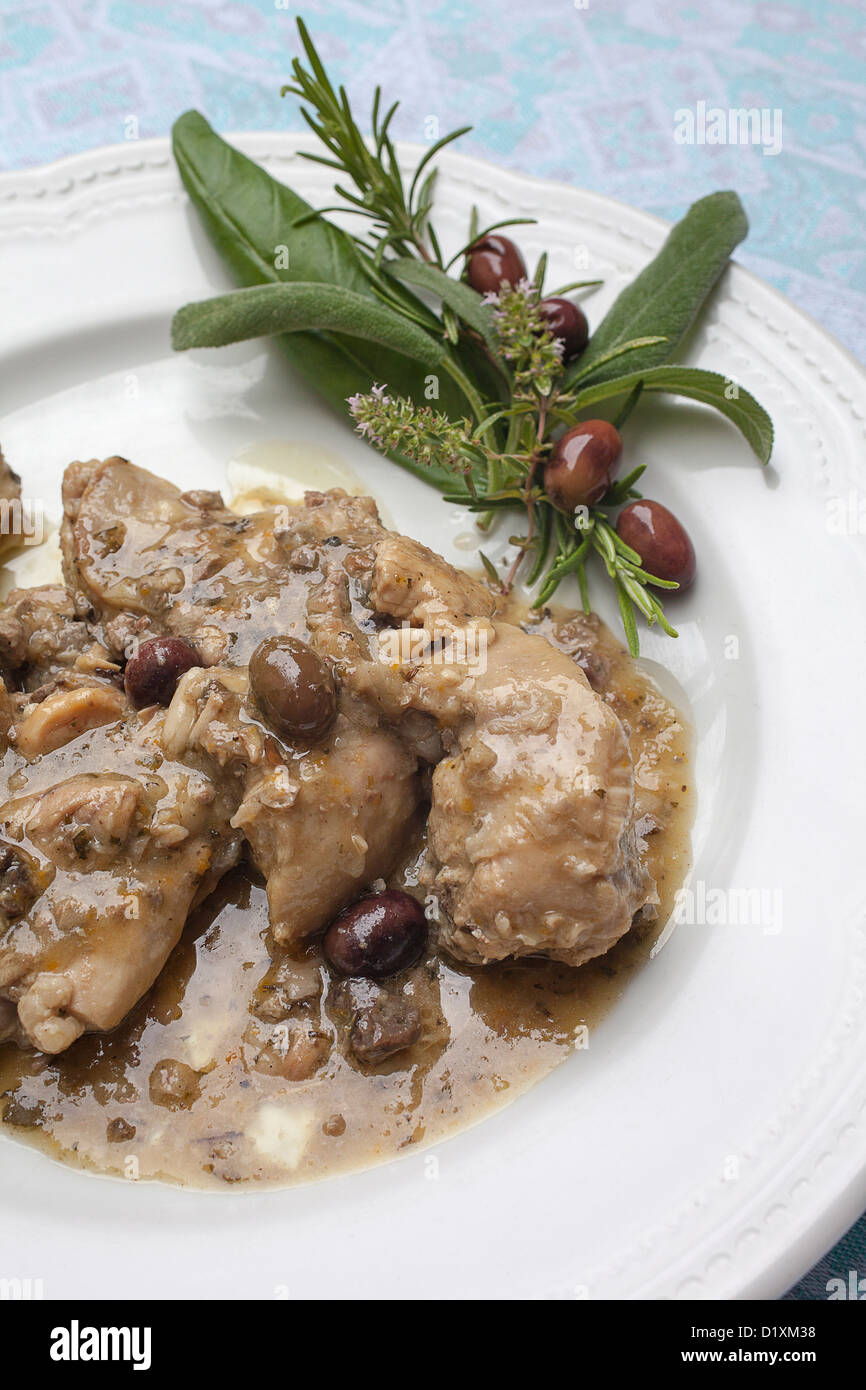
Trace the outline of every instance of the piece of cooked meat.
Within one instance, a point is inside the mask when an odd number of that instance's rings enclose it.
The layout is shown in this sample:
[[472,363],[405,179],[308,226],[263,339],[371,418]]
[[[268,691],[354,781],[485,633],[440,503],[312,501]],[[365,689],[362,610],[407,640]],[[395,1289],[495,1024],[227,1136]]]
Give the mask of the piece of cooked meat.
[[4,743],[28,759],[56,749],[91,728],[113,722],[121,716],[125,702],[120,686],[120,669],[102,645],[94,641],[86,623],[75,616],[72,601],[63,586],[49,585],[30,589],[12,590],[0,612],[0,669],[5,675],[1,723]]
[[396,533],[387,533],[377,547],[369,600],[375,610],[418,627],[428,627],[433,631],[440,623],[459,624],[469,619],[492,617],[495,607],[493,596],[483,584],[449,565],[439,556],[418,542]]
[[[177,940],[191,906],[238,856],[243,830],[269,878],[276,934],[286,939],[317,928],[371,880],[389,872],[401,852],[419,796],[415,758],[377,713],[347,695],[326,746],[299,756],[241,710],[247,682],[245,659],[263,637],[276,631],[305,634],[307,593],[334,564],[353,574],[356,593],[368,580],[374,556],[368,545],[383,535],[372,500],[310,493],[304,505],[241,519],[225,509],[218,494],[186,494],[121,460],[71,466],[65,481],[64,559],[70,587],[15,592],[0,614],[0,662],[14,690],[3,694],[3,734],[12,751],[15,793],[0,809],[0,1009],[4,1034],[49,1051],[62,1050],[84,1030],[112,1028],[150,985]],[[121,663],[144,637],[167,632],[188,638],[208,664],[228,655],[231,665],[191,671],[170,711],[137,715],[127,705],[120,684]],[[283,804],[293,778],[295,812]]]
[[247,668],[214,667],[189,671],[180,682],[166,718],[163,741],[169,756],[180,756],[192,750],[207,757],[242,786],[242,796],[231,823],[246,836],[256,864],[266,879],[272,930],[277,941],[286,943],[319,930],[370,882],[391,872],[403,849],[420,796],[415,759],[389,729],[379,727],[378,716],[353,699],[341,698],[337,719],[324,742],[304,751],[288,751],[264,724],[247,697]]
[[[127,620],[120,639],[128,640],[130,619],[147,619],[134,635],[169,632],[195,644],[205,664],[213,664],[233,654],[239,624],[254,643],[267,633],[273,613],[272,557],[276,547],[272,529],[269,536],[255,521],[232,514],[211,493],[205,506],[200,493],[184,494],[175,486],[119,458],[69,465],[63,481],[64,522],[60,533],[65,577],[79,607],[91,605],[105,627],[122,615]],[[104,634],[117,642],[113,627]],[[281,555],[276,557],[282,569],[286,569]]]
[[12,589],[0,610],[0,670],[13,688],[17,686],[30,693],[46,688],[60,678],[83,676],[88,679],[95,676],[108,680],[117,675],[119,668],[111,662],[108,652],[95,641],[87,625],[76,612],[68,591],[62,585],[53,584],[27,589]]
[[[358,620],[363,621],[358,595],[369,582],[375,546],[385,534],[372,501],[341,492],[307,493],[304,504],[282,507],[240,518],[224,508],[218,494],[186,494],[125,461],[113,458],[105,463],[72,464],[65,478],[64,558],[67,575],[97,612],[106,641],[122,647],[143,621],[148,629],[187,638],[202,654],[205,668],[192,671],[180,682],[166,727],[173,757],[193,748],[213,760],[216,774],[233,776],[239,805],[234,815],[267,882],[273,932],[282,942],[317,930],[371,881],[391,872],[402,851],[420,795],[414,748],[360,700],[338,696],[338,718],[325,743],[299,755],[263,729],[246,705],[246,662],[262,638],[278,633],[308,639],[307,610],[310,593],[335,572],[345,585],[348,605],[351,572]],[[429,753],[430,724],[416,715],[410,718]]]
[[127,710],[126,718],[99,728],[17,770],[15,795],[0,806],[0,994],[5,1035],[50,1053],[62,1051],[84,1031],[113,1029],[153,982],[179,938],[190,909],[238,858],[242,837],[229,826],[234,804],[195,761],[168,762],[160,751],[161,713],[149,719]]
[[359,624],[356,607],[353,603],[348,578],[338,564],[333,564],[320,582],[309,589],[306,616],[309,640],[316,650],[330,662],[343,689],[349,690],[369,707],[381,710],[404,744],[419,759],[427,763],[436,763],[443,752],[438,723],[432,716],[412,708],[406,686],[406,673],[400,660],[381,660],[382,638],[374,626],[365,631]]
[[428,839],[435,866],[431,887],[439,903],[441,943],[462,959],[484,962],[510,956],[543,954],[575,966],[608,950],[628,929],[653,886],[640,861],[634,823],[633,773],[626,734],[610,707],[593,692],[579,667],[544,640],[498,622],[487,647],[486,671],[469,676],[465,689],[466,709],[456,731],[456,747],[435,768]]
[[433,645],[397,667],[376,662],[371,642],[352,630],[344,610],[337,621],[313,623],[314,639],[337,662],[343,683],[378,701],[393,719],[408,707],[437,719],[447,751],[434,770],[428,832],[431,892],[438,907],[440,942],[456,956],[474,963],[538,953],[576,965],[606,951],[628,928],[653,887],[641,863],[634,821],[633,774],[626,735],[612,710],[593,690],[575,662],[544,639],[502,622],[471,615],[473,598],[451,566],[427,552],[420,580],[410,550],[390,538],[378,547],[369,598],[382,611],[416,628],[433,626],[452,638],[450,651]]
[[308,493],[305,505],[278,507],[243,517],[226,509],[218,493],[185,492],[120,458],[71,464],[63,477],[64,520],[61,533],[65,577],[80,606],[93,605],[104,627],[104,636],[120,652],[130,639],[155,632],[184,637],[198,650],[204,664],[246,664],[258,643],[276,632],[304,639],[305,594],[323,551],[331,560],[359,551],[383,534],[372,499],[353,497],[337,489],[331,494]]
[[66,589],[51,585],[12,592],[0,613],[0,661],[13,690],[2,690],[2,736],[8,755],[6,804],[0,805],[0,1034],[51,1052],[62,1050],[85,1030],[113,1028],[153,981],[177,940],[191,904],[238,856],[242,838],[228,824],[236,801],[217,790],[198,765],[168,765],[156,740],[163,716],[148,726],[129,707],[120,684],[120,669],[79,616]]
[[[340,684],[338,723],[327,747],[298,757],[257,731],[238,689],[228,698],[192,671],[182,682],[168,725],[242,785],[236,816],[268,877],[276,932],[284,939],[315,928],[389,859],[334,790],[356,797],[395,863],[415,781],[414,759],[435,763],[429,831],[431,892],[439,906],[441,941],[456,955],[476,962],[541,952],[575,965],[607,949],[625,930],[653,888],[640,863],[634,820],[632,772],[626,737],[610,707],[594,693],[572,659],[545,640],[494,619],[489,591],[424,547],[383,529],[372,502],[341,493],[308,494],[305,503],[238,518],[213,494],[186,494],[119,459],[71,466],[65,479],[64,563],[79,608],[93,606],[107,645],[134,624],[188,638],[208,666],[230,671],[242,684],[249,655],[262,638],[279,632],[309,642],[332,666]],[[409,660],[381,657],[402,627],[421,644]],[[380,821],[362,797],[372,769],[387,788]],[[326,872],[362,841],[370,852],[354,873]],[[300,853],[311,856],[310,892],[296,863]],[[325,913],[311,910],[321,895]]]
[[242,803],[232,822],[246,834],[256,863],[266,878],[271,927],[277,941],[286,942],[319,930],[375,880],[389,875],[403,851],[419,799],[415,760],[388,731],[339,715],[326,748],[308,753],[294,763],[269,768],[249,783]]

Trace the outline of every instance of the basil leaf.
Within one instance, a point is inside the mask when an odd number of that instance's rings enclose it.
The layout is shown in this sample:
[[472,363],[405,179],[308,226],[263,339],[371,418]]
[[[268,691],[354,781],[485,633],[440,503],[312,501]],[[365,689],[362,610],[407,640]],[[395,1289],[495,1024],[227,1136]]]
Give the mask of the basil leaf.
[[749,222],[735,191],[713,193],[695,203],[670,233],[661,250],[643,271],[623,290],[593,334],[584,353],[564,377],[563,386],[566,390],[577,375],[601,381],[617,375],[617,368],[609,360],[601,361],[622,343],[643,336],[662,336],[668,341],[647,348],[638,364],[640,368],[657,366],[671,358],[723,270],[734,248],[745,238]]
[[390,348],[432,370],[438,366],[445,352],[441,343],[396,312],[353,291],[332,285],[298,283],[249,287],[183,307],[174,316],[171,341],[176,350],[220,346],[257,337],[314,330],[334,331]]
[[769,462],[773,444],[773,424],[768,414],[749,392],[718,373],[678,364],[670,364],[630,373],[612,380],[589,385],[579,390],[573,408],[578,411],[614,396],[630,392],[640,385],[644,391],[668,392],[713,406],[738,428],[762,464]]
[[398,258],[384,262],[385,267],[390,274],[400,280],[431,292],[456,313],[464,322],[478,333],[493,352],[497,351],[493,331],[493,323],[491,309],[471,287],[458,280],[453,279],[435,266],[410,258]]

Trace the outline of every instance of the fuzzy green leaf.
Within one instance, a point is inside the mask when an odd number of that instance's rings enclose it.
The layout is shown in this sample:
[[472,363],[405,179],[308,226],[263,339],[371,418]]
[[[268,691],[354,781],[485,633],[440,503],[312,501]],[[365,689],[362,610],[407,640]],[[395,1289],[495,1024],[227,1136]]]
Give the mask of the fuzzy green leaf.
[[[321,217],[298,223],[314,211],[308,202],[221,138],[198,111],[187,111],[176,121],[172,131],[173,149],[181,178],[209,237],[239,284],[248,286],[270,283],[314,282],[340,286],[376,301],[378,296],[361,253],[348,235]],[[392,394],[424,399],[424,374],[415,362],[380,344],[343,334],[307,331],[282,335],[278,341],[296,372],[343,417],[347,417],[346,399],[384,381]],[[467,412],[464,395],[446,374],[441,374],[437,407],[456,420]],[[406,295],[417,311],[426,312],[410,292],[395,284],[395,292]]]
[[258,337],[308,331],[338,332],[389,348],[433,371],[443,358],[443,345],[412,322],[381,303],[339,286],[308,283],[254,286],[182,307],[174,316],[171,339],[176,350],[221,346]]
[[496,350],[493,332],[493,323],[491,310],[474,290],[464,283],[452,278],[433,265],[410,258],[398,258],[385,263],[385,268],[398,279],[406,283],[432,292],[460,318],[480,335],[492,351]]
[[615,379],[586,386],[577,393],[574,409],[582,410],[601,401],[633,391],[639,384],[645,392],[666,392],[698,401],[715,408],[738,428],[762,464],[769,462],[773,444],[773,424],[768,414],[749,392],[718,373],[679,364],[672,364],[629,373]]
[[604,380],[618,374],[608,355],[622,343],[642,336],[661,335],[668,341],[647,348],[637,366],[650,368],[670,359],[724,269],[734,248],[743,240],[749,230],[746,215],[735,191],[716,192],[696,202],[673,228],[659,253],[621,293],[593,334],[585,352],[565,378],[565,388],[579,373],[583,379],[596,364],[599,372],[592,372],[592,380]]

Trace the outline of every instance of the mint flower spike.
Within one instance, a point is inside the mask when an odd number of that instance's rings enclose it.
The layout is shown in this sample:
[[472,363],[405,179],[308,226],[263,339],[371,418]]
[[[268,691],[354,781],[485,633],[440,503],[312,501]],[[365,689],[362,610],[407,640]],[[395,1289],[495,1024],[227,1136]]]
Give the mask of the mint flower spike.
[[483,302],[492,308],[493,330],[499,353],[512,369],[515,396],[535,398],[549,396],[562,369],[563,342],[551,334],[542,310],[540,295],[536,285],[527,279],[523,279],[513,286],[503,285],[498,293],[487,293]]
[[418,407],[408,398],[394,398],[388,397],[385,386],[375,385],[369,394],[356,394],[347,400],[358,433],[385,453],[397,452],[417,464],[442,468],[464,478],[474,494],[472,475],[474,466],[486,464],[486,453],[472,438],[472,425],[468,420],[454,421],[430,407]]

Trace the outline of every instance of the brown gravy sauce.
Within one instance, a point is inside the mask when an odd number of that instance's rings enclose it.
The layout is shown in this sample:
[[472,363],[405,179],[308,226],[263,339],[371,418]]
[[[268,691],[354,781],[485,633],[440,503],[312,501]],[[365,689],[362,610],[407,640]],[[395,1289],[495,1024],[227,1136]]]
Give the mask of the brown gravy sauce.
[[[0,1104],[4,1132],[78,1167],[102,1173],[225,1190],[231,1184],[288,1185],[383,1161],[414,1145],[435,1143],[514,1099],[581,1046],[649,956],[689,866],[692,817],[691,732],[688,723],[602,625],[553,609],[534,627],[571,650],[629,730],[636,777],[639,815],[647,817],[646,860],[659,888],[658,916],[644,915],[610,953],[578,969],[536,960],[469,969],[431,950],[412,976],[426,1022],[421,1042],[378,1065],[360,1064],[348,1045],[348,1018],[335,1004],[334,983],[316,945],[309,946],[306,965],[321,976],[322,994],[292,1007],[320,1041],[327,1058],[310,1079],[294,1081],[261,1065],[262,1049],[274,1046],[276,1024],[264,1022],[250,1011],[257,987],[273,962],[265,893],[259,881],[239,870],[230,875],[192,917],[156,984],[112,1034],[84,1036],[58,1058],[0,1046]],[[151,1079],[168,1060],[182,1063],[196,1073],[195,1093],[172,1108]],[[390,883],[413,890],[424,839],[421,830],[413,854]],[[527,623],[528,613],[515,602],[504,617]],[[574,1084],[580,1084],[579,1061],[574,1062]]]

